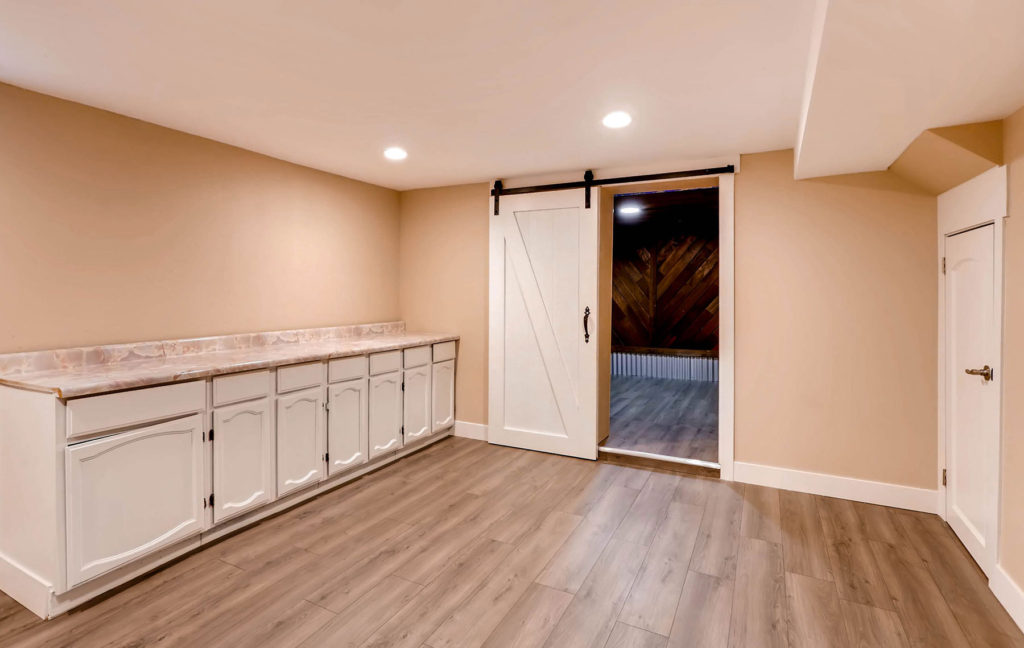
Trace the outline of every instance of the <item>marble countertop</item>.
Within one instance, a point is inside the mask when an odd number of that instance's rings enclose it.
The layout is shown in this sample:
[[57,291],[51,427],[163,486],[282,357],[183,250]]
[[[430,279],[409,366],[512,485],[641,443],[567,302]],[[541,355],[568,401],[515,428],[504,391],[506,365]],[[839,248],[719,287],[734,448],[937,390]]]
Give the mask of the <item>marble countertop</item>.
[[448,341],[458,340],[458,335],[408,333],[401,331],[338,339],[313,340],[247,348],[223,349],[81,366],[66,366],[33,371],[0,372],[0,384],[22,389],[52,393],[61,398],[71,398],[133,388],[198,379],[219,375],[399,349]]

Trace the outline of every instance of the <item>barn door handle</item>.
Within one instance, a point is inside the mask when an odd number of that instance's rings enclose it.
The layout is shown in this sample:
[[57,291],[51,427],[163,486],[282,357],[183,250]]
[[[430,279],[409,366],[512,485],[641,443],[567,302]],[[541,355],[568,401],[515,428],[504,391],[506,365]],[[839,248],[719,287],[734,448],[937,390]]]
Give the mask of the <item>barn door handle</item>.
[[993,377],[994,370],[986,364],[982,369],[966,369],[965,373],[969,375],[976,375],[983,376],[985,382],[991,381]]
[[585,343],[589,343],[590,334],[588,327],[589,318],[591,313],[589,306],[585,308],[583,320],[583,324],[585,335]]

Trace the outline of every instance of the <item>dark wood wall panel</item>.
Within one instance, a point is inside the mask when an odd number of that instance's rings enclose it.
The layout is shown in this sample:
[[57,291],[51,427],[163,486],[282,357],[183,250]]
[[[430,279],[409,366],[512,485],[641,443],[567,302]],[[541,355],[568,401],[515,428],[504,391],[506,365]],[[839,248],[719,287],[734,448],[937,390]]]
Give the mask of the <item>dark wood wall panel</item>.
[[612,334],[612,346],[696,350],[718,352],[718,239],[717,188],[617,197],[616,210],[625,203],[642,207],[641,216],[635,220],[617,216],[614,231]]

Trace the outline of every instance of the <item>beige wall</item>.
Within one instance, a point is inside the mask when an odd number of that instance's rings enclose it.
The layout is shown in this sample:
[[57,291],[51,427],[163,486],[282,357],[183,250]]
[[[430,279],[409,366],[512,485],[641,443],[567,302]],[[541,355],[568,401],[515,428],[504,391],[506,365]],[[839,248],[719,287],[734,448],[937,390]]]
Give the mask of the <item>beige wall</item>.
[[1003,449],[1000,562],[1017,583],[1024,586],[1024,487],[1019,476],[1024,469],[1024,107],[1004,121],[1004,158],[1009,167],[1009,218],[1005,221],[1004,244],[1005,283],[1004,290],[1003,419]]
[[398,318],[398,252],[399,200],[397,192],[327,174],[129,118],[0,84],[0,352],[117,342],[389,320]]
[[[737,383],[736,460],[928,488],[936,488],[936,353],[935,198],[887,172],[797,182],[792,179],[792,151],[744,156],[736,179]],[[486,416],[487,254],[487,185],[476,185],[409,192],[402,195],[401,312],[416,329],[455,329],[464,336],[459,378],[459,419],[482,423]]]
[[488,217],[489,191],[486,183],[402,192],[401,197],[400,260],[400,310],[409,327],[421,331],[453,331],[461,335],[457,369],[457,408],[459,421],[485,424],[487,420],[488,286],[489,224]]
[[736,460],[925,488],[936,488],[937,436],[936,432],[937,310],[935,263],[936,199],[888,172],[794,181],[792,151],[743,156],[735,184],[736,234]]

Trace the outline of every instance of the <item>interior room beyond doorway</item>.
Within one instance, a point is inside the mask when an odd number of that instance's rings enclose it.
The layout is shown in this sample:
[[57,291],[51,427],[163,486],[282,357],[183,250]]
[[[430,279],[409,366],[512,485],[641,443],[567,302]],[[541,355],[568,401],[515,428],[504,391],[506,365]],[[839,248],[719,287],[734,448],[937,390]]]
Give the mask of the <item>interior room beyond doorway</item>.
[[717,187],[615,195],[614,206],[611,318],[611,384],[609,434],[603,448],[688,462],[708,467],[718,466],[719,234],[719,191]]

